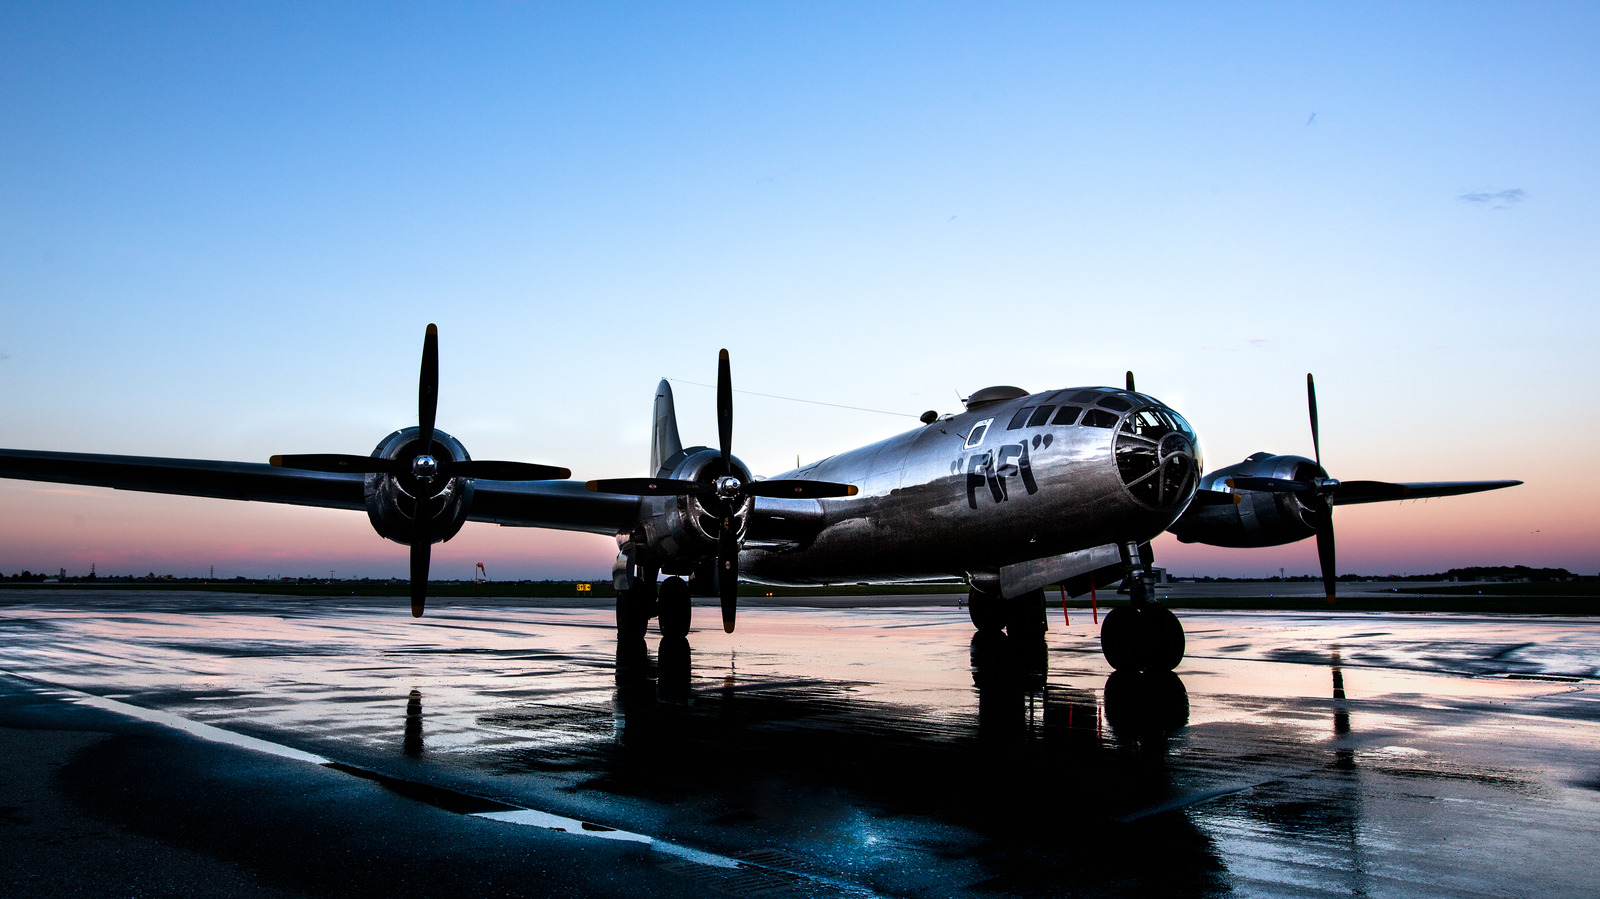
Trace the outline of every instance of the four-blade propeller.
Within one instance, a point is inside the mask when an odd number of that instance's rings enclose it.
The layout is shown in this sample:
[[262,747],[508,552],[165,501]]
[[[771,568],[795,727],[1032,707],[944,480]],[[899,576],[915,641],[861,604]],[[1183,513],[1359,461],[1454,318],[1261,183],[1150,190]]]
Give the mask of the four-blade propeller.
[[[1339,480],[1329,477],[1321,462],[1319,424],[1313,375],[1307,373],[1307,392],[1316,474],[1306,478],[1294,480],[1266,477],[1241,477],[1228,479],[1227,486],[1235,490],[1296,493],[1302,502],[1316,516],[1315,534],[1321,572],[1327,599],[1331,602],[1335,599],[1336,585],[1335,539],[1331,513],[1333,501],[1343,486]],[[1391,487],[1398,491],[1407,490],[1404,485],[1375,482],[1359,482],[1363,485],[1380,488]]]
[[1341,482],[1327,476],[1320,459],[1319,425],[1313,376],[1307,373],[1308,406],[1317,474],[1302,480],[1293,480],[1265,477],[1242,477],[1229,479],[1226,485],[1235,490],[1297,493],[1307,508],[1316,514],[1315,534],[1322,577],[1327,598],[1331,602],[1335,598],[1336,582],[1335,547],[1330,498],[1338,491]]
[[719,526],[717,541],[717,577],[724,628],[729,634],[734,631],[737,597],[739,544],[736,515],[747,497],[826,498],[856,495],[858,489],[853,485],[811,480],[791,479],[744,482],[734,469],[731,448],[733,418],[731,376],[728,350],[722,349],[719,356],[717,391],[717,411],[720,460],[720,473],[707,482],[660,478],[628,478],[592,480],[585,484],[590,491],[629,495],[658,496],[692,495],[705,497],[708,510],[715,513]]
[[424,610],[433,534],[429,529],[423,511],[424,502],[439,494],[453,477],[513,481],[561,480],[570,477],[571,471],[565,468],[526,463],[502,461],[454,460],[448,451],[434,455],[434,437],[438,392],[438,341],[436,324],[430,323],[426,329],[418,388],[418,410],[419,432],[414,445],[418,451],[410,458],[393,459],[371,456],[336,454],[273,455],[270,460],[271,465],[287,468],[334,473],[377,473],[411,479],[415,486],[416,503],[410,546],[411,608],[414,617],[421,617]]

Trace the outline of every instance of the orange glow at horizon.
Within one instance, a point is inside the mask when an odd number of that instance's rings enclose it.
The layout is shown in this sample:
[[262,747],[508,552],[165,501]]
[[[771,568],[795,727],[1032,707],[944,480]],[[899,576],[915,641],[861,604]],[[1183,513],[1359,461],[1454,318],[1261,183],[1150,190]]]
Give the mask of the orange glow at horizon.
[[[205,576],[214,565],[217,577],[326,576],[331,568],[337,577],[407,577],[409,560],[405,546],[377,537],[364,514],[357,512],[117,492],[97,488],[0,483],[0,573],[13,574],[25,569],[53,573],[64,567],[70,575],[86,574],[92,564],[100,575],[169,573],[182,577]],[[481,560],[493,579],[608,579],[617,546],[613,539],[597,535],[468,523],[456,538],[433,548],[432,576],[437,579],[469,579]]]

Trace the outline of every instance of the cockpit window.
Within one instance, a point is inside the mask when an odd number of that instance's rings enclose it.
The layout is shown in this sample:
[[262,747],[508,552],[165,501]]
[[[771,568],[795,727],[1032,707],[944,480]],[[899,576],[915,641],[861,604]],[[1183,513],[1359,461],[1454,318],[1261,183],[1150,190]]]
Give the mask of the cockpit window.
[[1129,416],[1123,421],[1122,428],[1124,432],[1158,441],[1166,434],[1175,429],[1160,411],[1152,408],[1145,408]]
[[1030,414],[1034,411],[1034,407],[1028,406],[1018,411],[1013,417],[1007,427],[1008,430],[1013,430],[1021,428],[1026,424]]
[[972,428],[964,445],[967,448],[973,448],[979,446],[983,441],[987,431],[993,420],[992,418],[978,423]]
[[1052,406],[1040,406],[1035,410],[1027,422],[1027,426],[1032,427],[1040,426],[1046,424],[1054,407]]
[[1124,417],[1114,445],[1116,462],[1124,484],[1135,499],[1153,508],[1172,508],[1189,500],[1202,467],[1193,434],[1183,421],[1161,405],[1142,405]]
[[1060,407],[1051,423],[1053,425],[1071,425],[1077,420],[1078,416],[1082,410],[1079,406],[1065,405]]
[[1112,395],[1107,395],[1098,400],[1098,405],[1119,412],[1124,412],[1132,408],[1132,404],[1123,398]]
[[1085,389],[1077,392],[1070,398],[1071,402],[1088,404],[1093,403],[1103,395],[1098,391]]
[[1081,422],[1085,426],[1104,428],[1116,428],[1119,416],[1104,409],[1092,408],[1085,413]]

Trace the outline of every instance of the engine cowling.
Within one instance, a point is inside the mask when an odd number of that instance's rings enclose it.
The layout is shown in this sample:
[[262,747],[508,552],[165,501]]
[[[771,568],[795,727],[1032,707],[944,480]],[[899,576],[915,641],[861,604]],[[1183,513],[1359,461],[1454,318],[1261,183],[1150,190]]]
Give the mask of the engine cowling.
[[[1322,512],[1309,506],[1296,493],[1240,490],[1238,504],[1192,505],[1168,530],[1182,542],[1241,548],[1279,546],[1315,536]],[[1217,470],[1201,479],[1200,490],[1228,491],[1227,479],[1239,477],[1261,477],[1300,481],[1327,476],[1313,461],[1304,457],[1261,452],[1252,455],[1243,462]]]
[[[459,532],[466,520],[473,496],[473,479],[463,477],[450,477],[430,482],[414,476],[368,473],[364,480],[364,496],[370,522],[378,535],[395,542],[408,545],[412,543],[419,519],[429,543],[448,541]],[[397,430],[382,440],[371,454],[375,457],[408,460],[424,453],[425,448],[418,446],[419,427]],[[463,462],[471,459],[463,445],[449,434],[436,428],[428,455]]]
[[[744,539],[754,501],[752,495],[739,498],[732,509],[714,491],[691,495],[646,497],[640,555],[670,573],[688,573],[696,562],[716,555],[721,517],[731,511],[738,540]],[[664,463],[657,477],[711,484],[725,473],[719,450],[705,447],[693,447],[679,452]],[[734,476],[745,482],[753,480],[749,469],[734,456],[731,460]]]

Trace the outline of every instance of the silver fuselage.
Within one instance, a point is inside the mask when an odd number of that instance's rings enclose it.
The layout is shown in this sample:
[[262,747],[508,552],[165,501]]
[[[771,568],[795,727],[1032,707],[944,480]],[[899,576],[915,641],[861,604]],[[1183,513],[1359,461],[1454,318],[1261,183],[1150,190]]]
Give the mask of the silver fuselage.
[[[742,572],[753,581],[799,584],[852,582],[883,583],[992,575],[999,567],[1111,543],[1146,542],[1166,530],[1192,500],[1201,467],[1193,431],[1182,418],[1149,396],[1106,388],[1068,388],[989,404],[774,477],[844,482],[860,487],[857,497],[819,500],[758,500],[753,528],[739,559]],[[1045,406],[1055,418],[1063,406],[1080,408],[1072,423],[1031,422]],[[813,522],[787,537],[782,521]]]

